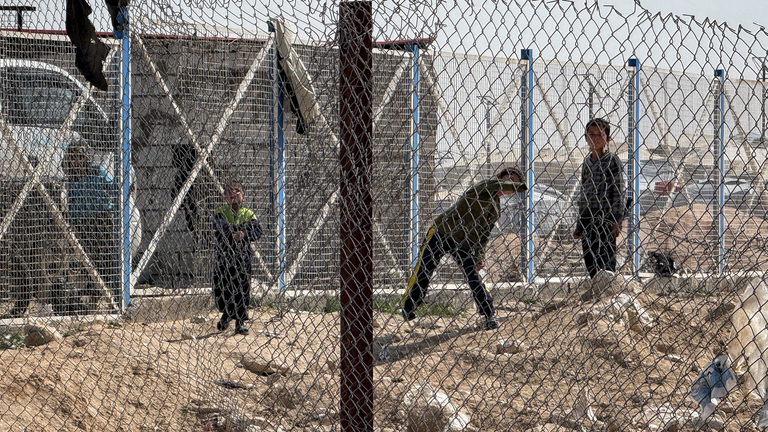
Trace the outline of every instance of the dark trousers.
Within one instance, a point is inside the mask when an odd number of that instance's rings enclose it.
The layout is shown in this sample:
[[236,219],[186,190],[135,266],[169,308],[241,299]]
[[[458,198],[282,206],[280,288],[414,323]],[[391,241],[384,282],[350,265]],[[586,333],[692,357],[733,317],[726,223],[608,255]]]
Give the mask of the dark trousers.
[[[36,190],[32,190],[13,220],[5,237],[1,241],[0,248],[1,260],[8,259],[7,275],[9,284],[9,295],[13,305],[9,313],[11,317],[20,317],[25,313],[33,295],[39,303],[51,303],[57,313],[65,299],[63,276],[65,272],[65,251],[62,247],[63,239],[60,228],[56,225],[48,206]],[[17,182],[5,182],[0,193],[0,214],[5,215],[21,192],[22,184]],[[46,187],[55,201],[60,188],[55,184],[47,183]]]
[[[43,202],[34,191],[27,199],[23,208],[24,212],[19,211],[9,230],[9,235],[11,242],[9,265],[10,296],[13,301],[13,306],[9,313],[13,317],[20,317],[25,313],[33,296],[41,297],[39,287],[44,283],[46,274],[42,254],[45,247],[52,247],[44,240],[49,240],[41,235],[41,221],[33,215],[45,215],[45,210]],[[49,299],[39,298],[40,302],[53,302]]]
[[598,217],[582,225],[584,226],[581,240],[585,265],[591,279],[595,276],[599,270],[606,270],[615,272],[617,264],[616,259],[617,246],[616,239],[611,232],[612,228],[613,222],[605,218]]
[[234,319],[240,324],[244,321],[248,319],[247,310],[250,300],[250,277],[247,271],[243,271],[233,266],[227,266],[219,265],[214,269],[213,285],[214,298],[218,309],[222,314],[222,319],[226,321]]
[[[182,188],[194,166],[197,158],[197,152],[195,148],[186,142],[173,147],[172,152],[172,164],[177,169],[174,179],[174,187],[171,194],[175,197]],[[194,182],[182,200],[181,210],[183,210],[187,227],[194,236],[197,244],[199,234],[198,228],[199,224],[198,218],[197,187]]]
[[[117,304],[121,304],[122,293],[120,291],[120,259],[121,261],[118,228],[115,219],[116,213],[110,212],[97,212],[90,217],[82,218],[72,218],[71,225],[77,238],[87,255],[93,263],[105,284],[113,292],[113,299]],[[86,292],[92,295],[101,295],[95,283],[91,282],[89,275]]]
[[461,267],[468,282],[479,313],[486,317],[494,317],[493,299],[486,289],[476,268],[477,262],[469,250],[458,247],[454,241],[448,238],[443,238],[433,226],[429,231],[422,246],[418,261],[409,280],[407,289],[403,298],[403,309],[406,314],[412,313],[423,302],[431,277],[444,254],[449,253]]

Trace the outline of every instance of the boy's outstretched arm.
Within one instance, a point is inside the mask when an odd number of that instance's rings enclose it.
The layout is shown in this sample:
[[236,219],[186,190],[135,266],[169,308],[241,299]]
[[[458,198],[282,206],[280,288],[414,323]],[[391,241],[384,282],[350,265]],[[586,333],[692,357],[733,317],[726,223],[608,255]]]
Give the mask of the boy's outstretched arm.
[[231,245],[232,241],[233,230],[231,226],[222,215],[217,213],[213,217],[213,223],[214,235],[216,242],[222,245]]
[[614,222],[612,226],[612,234],[614,237],[618,238],[623,228],[623,223],[626,213],[626,185],[624,177],[624,172],[621,161],[615,153],[611,165],[611,172],[614,180],[612,186],[615,190],[613,194],[613,200],[611,203],[611,209]]
[[500,182],[502,192],[524,192],[527,190],[527,186],[525,182],[514,182],[509,180],[505,180]]
[[263,232],[261,226],[258,221],[254,218],[249,221],[242,224],[239,228],[245,233],[245,237],[248,242],[252,242],[257,240],[261,237]]

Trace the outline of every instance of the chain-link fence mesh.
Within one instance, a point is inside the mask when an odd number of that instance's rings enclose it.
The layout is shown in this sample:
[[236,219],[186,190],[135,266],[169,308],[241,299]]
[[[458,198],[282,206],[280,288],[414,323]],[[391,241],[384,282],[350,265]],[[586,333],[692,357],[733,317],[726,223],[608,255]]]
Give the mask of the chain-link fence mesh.
[[[736,28],[708,19],[656,14],[644,9],[564,2],[388,2],[372,4],[372,61],[362,63],[348,47],[365,46],[365,34],[345,33],[341,2],[131,2],[90,2],[69,0],[63,4],[37,1],[0,6],[0,430],[211,431],[350,430],[370,420],[375,431],[490,430],[755,430],[768,426],[765,253],[768,235],[766,181],[766,87],[768,36],[764,28]],[[370,151],[370,166],[342,163],[348,151]],[[354,263],[371,261],[370,279],[356,285]],[[372,240],[370,256],[350,243]],[[370,210],[370,226],[354,231]],[[361,135],[369,147],[353,147]]]

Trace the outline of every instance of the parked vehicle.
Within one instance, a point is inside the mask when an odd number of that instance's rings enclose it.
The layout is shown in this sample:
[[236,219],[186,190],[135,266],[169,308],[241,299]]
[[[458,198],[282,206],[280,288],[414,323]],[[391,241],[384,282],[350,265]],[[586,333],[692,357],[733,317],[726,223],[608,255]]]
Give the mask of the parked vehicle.
[[[648,159],[650,160],[640,160],[639,165],[640,170],[638,174],[639,184],[639,190],[642,192],[649,190],[662,194],[664,189],[658,184],[669,184],[674,179],[675,171],[673,166],[666,160]],[[632,178],[628,182],[628,187],[632,186]]]
[[[675,178],[675,167],[667,160],[650,159],[639,161],[640,170],[637,177],[639,181],[639,194],[640,214],[643,215],[650,211],[660,209],[664,207],[670,197],[675,196],[674,206],[686,204],[684,197],[675,194],[683,190],[683,184]],[[627,186],[628,189],[634,187],[632,179],[628,179]]]
[[[27,163],[39,174],[39,178],[58,208],[66,218],[67,200],[67,185],[63,163],[66,150],[73,142],[84,139],[93,150],[93,162],[114,179],[118,170],[115,152],[119,135],[115,122],[88,92],[85,86],[63,69],[47,63],[16,59],[0,59],[0,115],[6,127],[0,130],[0,214],[6,215],[34,174],[27,167]],[[71,248],[62,234],[60,226],[53,220],[57,217],[34,187],[14,218],[6,237],[0,244],[2,248],[13,247],[17,252],[0,254],[12,258],[0,260],[0,267],[7,267],[1,273],[14,274],[4,282],[0,276],[0,288],[7,286],[14,292],[28,296],[33,293],[39,300],[50,301],[55,312],[63,312],[76,301],[73,289],[65,288],[70,270],[68,262],[73,261]],[[134,232],[140,232],[140,217],[137,212],[133,221]],[[41,224],[42,217],[48,220]]]
[[[723,182],[724,188],[724,201],[730,205],[738,205],[748,201],[749,199],[758,194],[758,190],[751,180],[744,178],[726,177]],[[686,191],[694,202],[704,203],[708,204],[718,199],[718,183],[708,180],[704,180],[690,184],[686,187]]]
[[[534,234],[544,239],[554,231],[553,238],[560,239],[570,236],[570,230],[574,217],[568,218],[569,201],[568,197],[553,187],[536,184],[530,190],[533,196]],[[505,195],[502,199],[502,213],[498,225],[503,232],[520,232],[522,219],[524,215],[524,194]]]

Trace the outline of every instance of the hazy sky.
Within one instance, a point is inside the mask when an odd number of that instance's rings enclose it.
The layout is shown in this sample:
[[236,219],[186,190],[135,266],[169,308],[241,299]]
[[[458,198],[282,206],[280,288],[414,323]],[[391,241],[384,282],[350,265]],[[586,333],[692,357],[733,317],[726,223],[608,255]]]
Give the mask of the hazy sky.
[[[375,21],[374,36],[378,41],[435,36],[437,41],[430,47],[436,50],[514,58],[518,57],[521,48],[534,48],[536,58],[620,64],[630,55],[654,61],[665,60],[671,70],[681,64],[700,63],[703,69],[710,69],[722,62],[724,68],[744,70],[744,64],[768,50],[768,33],[759,26],[768,26],[768,0],[641,0],[642,6],[654,15],[661,12],[661,18],[640,14],[633,0],[516,1],[510,0],[375,0],[373,4]],[[222,28],[242,28],[249,32],[266,31],[268,18],[282,14],[294,27],[302,40],[326,41],[335,39],[339,0],[132,0],[132,16],[140,31],[155,33],[183,33],[213,36],[221,34],[200,31],[199,24],[212,24]],[[27,28],[64,30],[63,0],[31,0],[23,3],[37,6],[37,12],[24,14]],[[98,30],[110,31],[103,0],[89,0],[94,9],[93,19]],[[162,27],[147,24],[147,19],[172,24]],[[739,24],[758,36],[737,32]],[[668,20],[669,12],[681,16],[681,20]],[[21,3],[16,0],[0,0],[5,5]],[[718,24],[727,22],[733,31],[726,30]],[[685,46],[699,47],[686,53]],[[670,60],[672,53],[683,58]],[[695,23],[690,20],[686,15],[695,15]],[[177,23],[193,24],[186,27]]]
[[[178,11],[192,7],[196,9],[212,9],[217,12],[200,14],[204,21],[221,23],[242,21],[243,26],[265,30],[263,21],[266,16],[281,13],[287,16],[295,16],[297,23],[306,23],[320,31],[325,18],[334,18],[339,0],[166,0],[133,0],[134,5],[154,5],[153,10],[160,14],[169,10]],[[764,0],[641,0],[642,6],[652,12],[682,14],[694,14],[700,21],[706,17],[719,22],[724,21],[735,27],[740,24],[749,28],[757,28],[754,22],[768,27],[768,2]],[[488,10],[495,9],[494,22],[500,18],[498,11],[513,7],[513,0],[378,0],[373,2],[375,11],[379,18],[395,13],[401,15],[415,17],[428,21],[439,17],[428,12],[436,10],[461,10],[466,17],[477,16],[481,18],[483,9]],[[28,21],[45,22],[48,28],[60,28],[63,24],[64,0],[34,0],[30,1],[0,0],[1,5],[23,4],[36,6],[38,10],[34,13],[24,13]],[[634,0],[598,0],[601,6],[613,5],[622,12],[631,12],[635,4]],[[93,7],[95,21],[105,24],[103,18],[105,8],[101,0],[88,0]],[[575,7],[580,8],[595,1],[574,0]]]
[[[258,22],[269,13],[282,12],[287,16],[295,13],[310,16],[308,22],[313,22],[312,17],[319,18],[324,9],[327,17],[335,14],[333,10],[337,8],[339,0],[252,0],[240,1],[218,0],[155,0],[154,4],[162,6],[155,9],[183,9],[190,5],[214,7],[219,12],[210,20],[221,22],[226,15],[232,22],[241,19],[251,26],[256,25],[262,30]],[[706,17],[720,22],[724,21],[733,26],[742,25],[749,28],[757,28],[754,22],[768,27],[768,2],[764,0],[641,0],[642,6],[653,12],[695,15],[697,19],[702,20]],[[374,8],[382,15],[381,11],[398,9],[403,13],[423,15],[427,11],[439,6],[468,11],[472,9],[478,10],[489,5],[497,5],[502,9],[504,4],[511,4],[510,0],[383,0],[374,2]],[[31,1],[1,0],[0,4],[5,5],[27,4],[36,6],[39,11],[28,16],[37,22],[44,20],[51,26],[58,26],[63,23],[63,0],[35,0]],[[634,7],[634,0],[598,0],[601,6],[612,5],[623,12],[630,12]],[[94,9],[94,16],[98,22],[102,19],[104,6],[100,0],[89,0]],[[574,4],[578,7],[583,7],[588,2],[576,0]],[[134,0],[134,4],[150,4],[145,0]],[[468,10],[464,5],[472,5]]]
[[[647,0],[640,3],[650,14],[645,13],[630,0],[612,0],[560,2],[522,1],[510,6],[507,0],[470,1],[466,0],[432,0],[434,14],[418,13],[416,7],[404,14],[409,20],[392,18],[379,29],[384,38],[401,38],[420,31],[437,31],[437,41],[432,47],[437,50],[513,58],[517,58],[521,48],[532,48],[536,58],[616,65],[624,64],[631,55],[645,63],[649,62],[663,69],[685,70],[700,68],[707,71],[718,68],[750,74],[752,66],[746,66],[757,55],[763,56],[768,48],[768,33],[753,21],[768,26],[768,2],[764,0],[736,0],[725,2],[721,0],[681,1]],[[381,16],[399,7],[379,7]],[[679,19],[669,17],[670,13],[678,15]],[[748,31],[739,30],[739,25]]]

